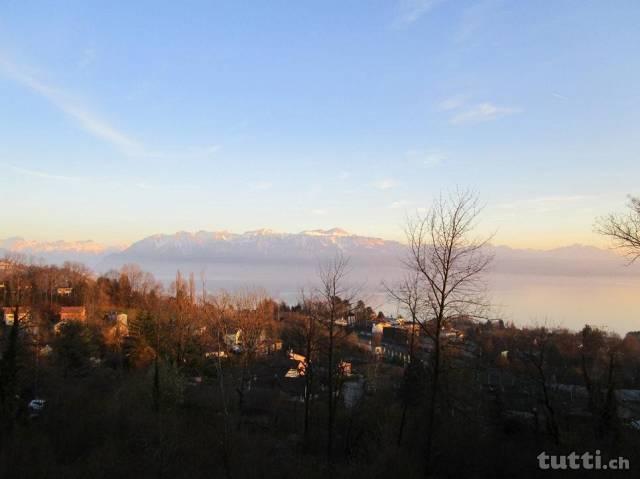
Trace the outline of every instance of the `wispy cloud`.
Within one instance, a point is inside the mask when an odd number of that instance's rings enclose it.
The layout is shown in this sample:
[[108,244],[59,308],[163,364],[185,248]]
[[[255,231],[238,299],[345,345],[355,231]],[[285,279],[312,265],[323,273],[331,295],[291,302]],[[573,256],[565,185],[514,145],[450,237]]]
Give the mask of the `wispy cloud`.
[[206,148],[207,153],[208,153],[212,155],[216,154],[221,150],[221,146],[219,145],[211,145]]
[[28,176],[35,177],[52,180],[69,181],[78,181],[83,179],[79,177],[55,174],[44,171],[28,169],[15,166],[11,165],[7,165],[11,170],[17,173]]
[[312,209],[311,212],[312,214],[318,216],[325,216],[328,214],[328,210],[327,210],[323,208]]
[[388,190],[393,188],[397,186],[398,182],[395,180],[391,178],[387,178],[376,181],[373,184],[374,187],[380,190]]
[[95,50],[92,48],[86,48],[82,50],[80,59],[78,62],[77,67],[79,70],[83,70],[93,64],[97,56]]
[[556,92],[553,92],[552,95],[554,97],[561,100],[566,101],[569,99],[569,98]]
[[27,88],[40,95],[69,117],[81,128],[93,136],[110,144],[126,155],[133,156],[144,154],[144,148],[140,143],[125,133],[116,128],[100,117],[87,109],[66,93],[47,84],[0,56],[0,71]]
[[342,181],[348,180],[347,179],[351,176],[350,172],[346,171],[342,171],[341,173],[340,171],[338,178]]
[[392,209],[398,209],[405,208],[412,204],[412,202],[408,200],[399,200],[391,203],[389,207]]
[[191,184],[153,184],[145,180],[140,180],[142,181],[137,181],[133,184],[136,188],[147,191],[167,191],[186,192],[200,190],[200,186]]
[[450,119],[450,123],[454,125],[469,124],[485,122],[495,120],[499,118],[521,112],[522,110],[518,108],[498,106],[488,102],[484,102],[476,105],[470,108],[456,114]]
[[271,182],[265,181],[257,181],[249,184],[249,188],[254,191],[265,191],[271,189],[273,185]]
[[437,166],[446,161],[448,157],[445,153],[437,150],[429,150],[425,151],[415,150],[407,150],[406,155],[407,159],[413,164],[429,168]]
[[459,94],[447,98],[443,100],[436,106],[439,111],[449,111],[457,109],[463,106],[466,102],[468,98],[468,95]]
[[149,192],[193,192],[201,189],[200,185],[171,183],[167,184],[155,184],[145,179],[139,179],[128,181],[123,183],[121,179],[109,178],[101,178],[81,176],[73,176],[55,173],[29,168],[25,168],[6,163],[0,162],[0,165],[18,174],[22,175],[51,181],[74,182],[80,183],[83,185],[89,185],[93,188],[105,188],[110,189],[115,188],[126,189],[130,190],[135,188]]
[[433,167],[439,165],[447,160],[448,157],[445,154],[436,152],[426,154],[424,159],[422,162],[424,166],[429,167]]
[[475,2],[463,10],[460,22],[454,36],[454,41],[458,43],[466,42],[480,30],[488,25],[491,19],[499,9],[502,4],[502,0],[484,0]]
[[425,15],[432,11],[436,7],[447,0],[400,0],[399,5],[399,12],[393,24],[394,27],[400,27],[407,26],[415,22]]
[[145,182],[139,182],[134,185],[137,187],[137,188],[145,190],[152,190],[153,188],[154,187]]
[[507,203],[503,203],[496,205],[497,208],[503,210],[533,210],[538,213],[542,213],[555,210],[560,209],[566,205],[572,205],[594,199],[597,195],[552,195],[540,197],[530,198]]

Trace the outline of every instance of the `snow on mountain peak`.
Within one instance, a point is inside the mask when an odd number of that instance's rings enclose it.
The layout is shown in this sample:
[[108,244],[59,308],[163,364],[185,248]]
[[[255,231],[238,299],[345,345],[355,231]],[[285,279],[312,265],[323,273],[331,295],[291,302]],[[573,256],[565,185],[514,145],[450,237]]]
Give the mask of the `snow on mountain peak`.
[[340,228],[334,227],[334,228],[327,230],[315,229],[317,230],[307,230],[302,232],[301,234],[309,236],[352,236],[350,233]]
[[271,236],[276,234],[273,230],[265,228],[261,228],[256,230],[248,231],[243,234],[246,236]]
[[29,240],[19,237],[14,237],[3,240],[0,240],[0,248],[19,253],[63,252],[75,252],[95,254],[100,254],[109,251],[124,249],[124,246],[106,246],[91,240],[69,241],[58,240],[54,241],[41,241]]

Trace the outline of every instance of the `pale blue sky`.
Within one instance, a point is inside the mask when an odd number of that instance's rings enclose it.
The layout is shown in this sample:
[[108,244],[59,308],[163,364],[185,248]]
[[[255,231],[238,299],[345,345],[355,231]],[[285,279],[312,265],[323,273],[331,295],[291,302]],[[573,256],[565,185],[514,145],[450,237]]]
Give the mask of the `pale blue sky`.
[[91,239],[108,243],[125,243],[153,233],[225,229],[239,232],[263,227],[289,232],[338,226],[356,233],[400,239],[405,214],[427,205],[436,193],[459,186],[477,189],[486,205],[483,229],[497,232],[496,242],[520,246],[546,247],[577,242],[598,243],[591,229],[596,215],[623,208],[627,193],[640,194],[640,2],[634,1],[330,1],[241,1],[195,2],[46,2],[12,1],[0,3],[0,166],[3,178],[0,238],[18,235],[33,239]]

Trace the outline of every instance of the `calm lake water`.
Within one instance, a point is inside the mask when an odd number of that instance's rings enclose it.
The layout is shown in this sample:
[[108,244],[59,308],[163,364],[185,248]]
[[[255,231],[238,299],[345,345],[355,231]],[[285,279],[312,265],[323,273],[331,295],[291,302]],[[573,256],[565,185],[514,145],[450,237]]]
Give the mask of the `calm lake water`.
[[631,330],[640,330],[640,277],[585,277],[506,275],[495,274],[489,277],[490,290],[496,311],[502,313],[503,317],[519,325],[545,323],[551,326],[563,326],[572,329],[580,329],[586,324],[602,326],[609,330],[623,334]]
[[[640,278],[632,277],[591,277],[541,276],[498,274],[488,276],[488,294],[492,305],[491,314],[520,326],[533,325],[542,325],[564,327],[574,330],[579,330],[586,324],[597,326],[622,335],[629,331],[640,330]],[[376,289],[364,293],[367,303],[392,315],[398,314],[398,307],[390,301],[382,290]],[[289,302],[297,300],[296,292],[283,292],[279,296]]]
[[[570,276],[492,273],[487,276],[489,297],[493,305],[493,315],[520,326],[527,325],[544,324],[577,330],[588,324],[604,327],[610,331],[624,334],[631,330],[640,330],[640,275],[614,276]],[[285,265],[258,267],[250,265],[209,265],[205,267],[183,264],[180,268],[185,275],[192,270],[198,279],[201,270],[207,276],[207,289],[211,292],[221,288],[232,290],[261,287],[274,296],[289,303],[297,303],[302,286],[309,292],[312,288],[318,273],[314,268]],[[402,273],[399,269],[361,269],[354,272],[355,280],[362,286],[361,297],[374,308],[395,315],[399,310],[389,300],[380,284],[383,280],[390,283]],[[168,285],[176,272],[176,264],[161,271],[156,265],[148,268]]]

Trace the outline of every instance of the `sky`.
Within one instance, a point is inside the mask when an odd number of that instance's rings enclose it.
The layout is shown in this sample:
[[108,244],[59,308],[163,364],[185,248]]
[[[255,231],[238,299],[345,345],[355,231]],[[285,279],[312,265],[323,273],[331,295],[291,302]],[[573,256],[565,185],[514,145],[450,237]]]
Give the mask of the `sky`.
[[476,190],[484,207],[479,232],[495,234],[494,242],[518,247],[547,248],[576,243],[600,245],[604,241],[593,232],[595,217],[624,209],[628,194],[639,194],[640,160],[640,1],[568,1],[362,0],[319,1],[39,2],[23,0],[0,3],[0,170],[3,178],[0,238],[18,236],[38,240],[93,240],[109,244],[127,243],[152,234],[205,230],[245,231],[261,228],[290,232],[337,226],[358,234],[402,240],[406,217],[425,210],[436,195],[458,188]]

